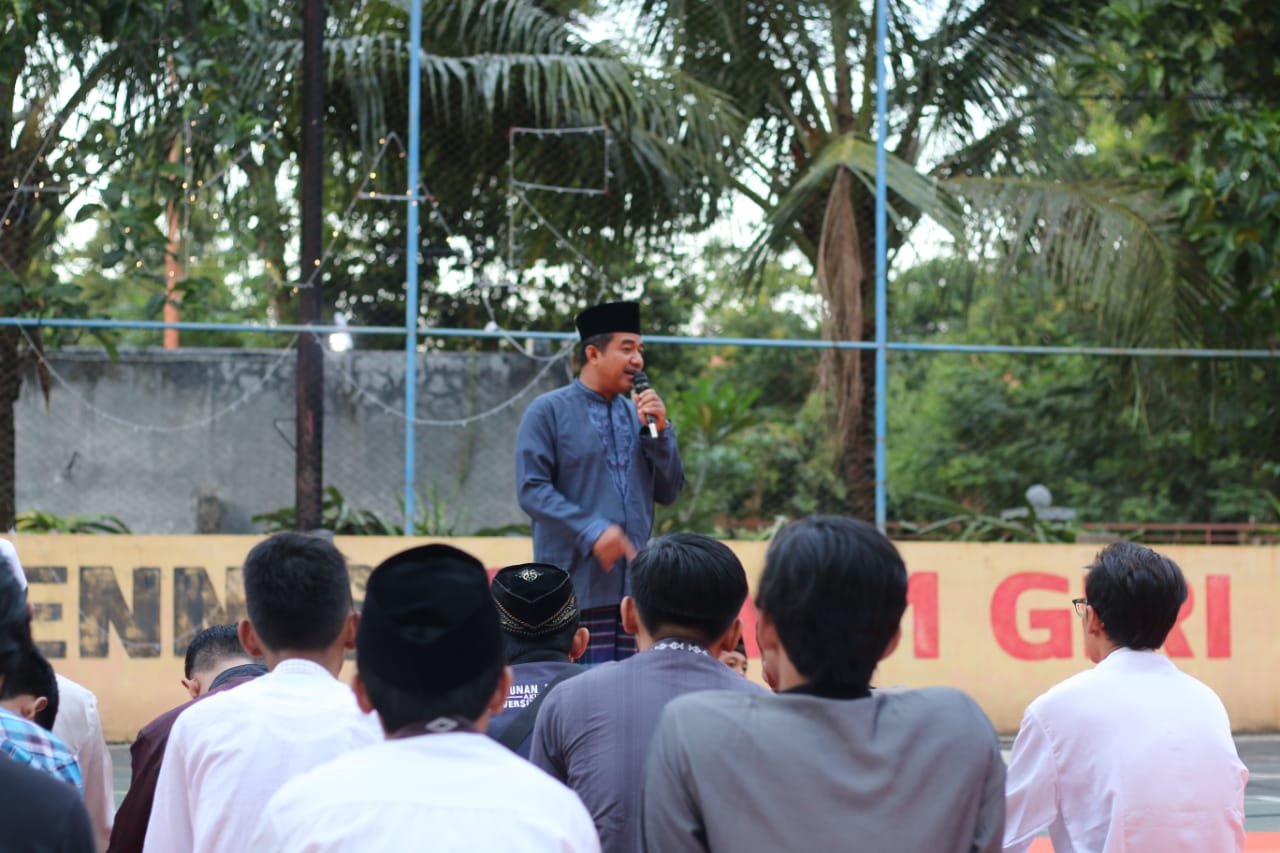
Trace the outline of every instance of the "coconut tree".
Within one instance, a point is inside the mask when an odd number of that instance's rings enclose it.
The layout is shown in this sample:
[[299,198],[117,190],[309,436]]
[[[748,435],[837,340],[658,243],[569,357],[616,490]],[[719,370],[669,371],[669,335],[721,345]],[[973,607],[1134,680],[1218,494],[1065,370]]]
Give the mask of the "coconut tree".
[[[175,4],[164,0],[14,0],[0,17],[0,175],[14,178],[0,230],[0,311],[13,317],[85,312],[77,291],[56,276],[57,236],[73,201],[98,194],[79,216],[97,219],[115,242],[98,260],[101,269],[134,276],[156,293],[155,308],[168,298],[162,262],[173,251],[160,227],[170,201],[189,201],[192,230],[218,217],[233,239],[250,248],[259,277],[277,282],[276,314],[289,314],[292,277],[283,275],[293,228],[291,177],[298,150],[302,1],[241,0]],[[722,181],[715,180],[721,141],[733,131],[734,113],[714,90],[696,79],[632,62],[576,36],[565,13],[578,3],[547,4],[526,0],[426,0],[424,14],[422,68],[425,161],[433,164],[431,188],[455,222],[470,222],[473,245],[491,245],[504,200],[493,177],[506,171],[476,138],[503,134],[513,123],[549,127],[607,123],[612,143],[591,169],[623,176],[626,188],[592,209],[561,199],[528,256],[563,258],[572,239],[589,239],[622,257],[636,240],[710,221]],[[325,62],[330,110],[326,123],[331,181],[349,188],[385,135],[405,130],[388,122],[388,105],[403,101],[409,48],[407,2],[340,0],[329,4]],[[0,327],[0,529],[10,529],[14,518],[14,402],[41,338]],[[370,209],[354,227],[369,233],[400,211]],[[400,192],[407,183],[403,163],[388,163]],[[223,178],[212,191],[195,191],[216,177]],[[404,281],[393,272],[379,283]],[[168,163],[177,143],[182,156]]]
[[[1130,338],[1161,326],[1139,320],[1192,300],[1166,296],[1190,291],[1170,242],[1174,230],[1157,194],[1133,186],[1074,181],[1053,171],[1062,154],[1044,150],[1044,126],[1060,126],[1073,109],[1057,98],[1063,75],[1059,59],[1075,48],[1099,1],[1033,4],[1002,0],[955,0],[931,5],[888,0],[888,247],[890,264],[923,220],[932,219],[971,256],[1033,264],[1047,285],[1092,295],[1108,307],[1116,335]],[[723,0],[714,4],[679,0],[638,0],[639,18],[647,23],[645,48],[686,74],[728,94],[747,121],[729,157],[734,191],[763,211],[763,226],[744,256],[748,273],[780,251],[800,250],[812,265],[814,284],[826,303],[825,334],[833,340],[866,341],[872,333],[874,256],[875,73],[874,4],[865,0]],[[873,514],[873,359],[869,351],[828,352],[822,379],[834,402],[838,455],[850,512],[867,518]],[[1121,289],[1139,299],[1114,299]]]
[[[134,180],[127,162],[155,158],[178,118],[173,103],[178,94],[169,84],[169,60],[181,57],[190,36],[220,12],[221,3],[177,5],[159,0],[13,0],[0,15],[0,171],[5,183],[0,199],[0,314],[11,316],[46,316],[78,313],[77,289],[55,276],[52,263],[57,253],[52,241],[64,223],[63,213],[89,188],[101,189],[106,176],[123,174]],[[15,445],[13,409],[24,373],[33,368],[41,339],[13,327],[0,328],[0,530],[12,529],[15,514],[13,485]]]

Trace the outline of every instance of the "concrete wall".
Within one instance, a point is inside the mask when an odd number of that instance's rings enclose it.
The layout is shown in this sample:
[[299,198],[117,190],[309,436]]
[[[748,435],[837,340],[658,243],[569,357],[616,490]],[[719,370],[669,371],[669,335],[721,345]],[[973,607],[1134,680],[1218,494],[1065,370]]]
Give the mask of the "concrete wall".
[[[120,517],[136,533],[255,532],[251,516],[294,504],[295,350],[128,350],[114,364],[100,351],[61,351],[48,356],[55,375],[48,405],[34,381],[25,382],[17,408],[17,511],[35,508],[62,516],[106,513]],[[417,419],[449,422],[449,426],[415,425],[418,503],[434,502],[440,532],[461,533],[527,521],[514,499],[513,445],[521,412],[536,395],[569,381],[563,361],[550,366],[515,353],[419,355]],[[324,483],[338,488],[352,505],[401,521],[397,497],[402,492],[404,360],[402,352],[327,353],[324,437]]]

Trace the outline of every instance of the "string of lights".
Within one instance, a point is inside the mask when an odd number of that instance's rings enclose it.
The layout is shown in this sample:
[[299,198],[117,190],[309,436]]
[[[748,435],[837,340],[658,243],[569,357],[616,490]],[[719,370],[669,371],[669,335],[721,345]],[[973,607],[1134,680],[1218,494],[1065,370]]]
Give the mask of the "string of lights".
[[[205,116],[184,120],[182,127],[183,164],[180,231],[173,241],[187,250],[179,253],[191,266],[198,262],[198,255],[189,249],[192,236],[192,212],[199,195],[224,183],[237,167],[255,152],[265,150],[268,141],[282,132],[283,121],[276,119],[237,153],[206,178],[195,178],[193,156],[193,137]],[[368,191],[389,148],[395,145],[403,158],[405,151],[398,134],[393,132],[380,140],[380,148],[347,204],[316,267],[302,280],[291,283],[294,291],[315,286],[326,265],[330,262],[358,201],[373,198],[404,200],[407,196],[374,193]],[[554,225],[529,197],[528,192],[533,190],[564,193],[578,192],[581,188],[515,180],[513,169],[509,188],[512,206],[524,209],[553,234],[559,245],[574,256],[597,282],[596,300],[605,292],[608,282],[602,271]],[[512,127],[509,134],[513,153],[516,139],[523,136],[601,135],[605,152],[605,186],[590,193],[596,195],[607,194],[609,130],[604,124],[586,127],[562,128]],[[527,351],[517,338],[500,325],[486,287],[480,285],[490,331],[498,331],[514,350],[535,361],[551,364],[561,361],[567,352],[541,355]],[[418,198],[409,199],[410,203],[429,202],[430,214],[451,241],[458,236],[442,213],[439,202],[424,182],[418,182]],[[46,137],[40,150],[28,165],[16,188],[32,192],[65,190],[61,187],[21,184],[34,169],[49,142]],[[127,245],[137,270],[147,265],[137,245]],[[472,255],[466,262],[476,284],[480,278],[479,263]],[[144,429],[148,426],[116,418],[125,427]],[[9,200],[10,213],[20,197],[16,192]],[[175,278],[178,274],[170,268],[166,277]],[[514,256],[509,256],[509,268],[514,269]],[[130,226],[124,226],[124,234],[131,234]],[[97,175],[87,180],[86,185],[101,176]],[[509,225],[516,231],[514,217]],[[101,413],[110,420],[109,413]]]
[[[507,271],[516,270],[515,251],[517,229],[515,209],[522,205],[530,210],[536,219],[553,234],[559,246],[574,255],[582,265],[592,273],[598,282],[595,295],[588,295],[587,303],[598,302],[607,289],[608,281],[604,273],[558,229],[550,221],[529,198],[525,190],[540,190],[554,192],[578,192],[578,188],[519,181],[515,178],[516,143],[519,136],[556,137],[580,135],[601,135],[603,139],[605,168],[602,187],[590,195],[608,195],[610,174],[608,168],[609,129],[607,124],[565,128],[538,128],[515,126],[508,130],[509,157],[508,186],[508,248]],[[525,350],[514,336],[507,332],[499,322],[490,297],[490,291],[496,288],[517,286],[512,282],[481,284],[481,300],[489,319],[487,327],[500,332],[503,338],[518,352],[535,361],[555,361],[562,357],[561,353],[542,356]]]
[[77,403],[98,417],[117,426],[137,432],[164,434],[174,434],[204,428],[236,411],[262,392],[267,382],[286,361],[296,346],[300,336],[294,335],[288,344],[270,364],[262,376],[238,398],[227,405],[200,419],[177,425],[142,424],[116,415],[101,408],[78,392],[70,382],[60,374],[45,356],[41,348],[36,346],[25,327],[19,327],[31,350],[35,354],[42,367],[57,384]]
[[348,359],[341,355],[325,350],[326,362],[334,366],[356,395],[387,414],[413,427],[430,427],[460,429],[498,414],[513,407],[516,402],[534,390],[557,364],[563,362],[571,351],[571,344],[565,344],[559,354],[553,359],[546,361],[530,381],[502,402],[482,412],[458,419],[433,419],[406,416],[405,412],[382,401],[378,396],[361,386],[347,365]]

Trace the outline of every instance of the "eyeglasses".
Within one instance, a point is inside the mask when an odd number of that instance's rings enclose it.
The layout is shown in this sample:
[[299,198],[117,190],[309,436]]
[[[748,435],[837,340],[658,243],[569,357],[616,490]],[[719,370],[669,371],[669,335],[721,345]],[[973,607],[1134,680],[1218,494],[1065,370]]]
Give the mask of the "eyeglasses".
[[1076,614],[1081,617],[1085,616],[1087,607],[1090,605],[1086,598],[1075,598],[1070,601],[1074,607]]

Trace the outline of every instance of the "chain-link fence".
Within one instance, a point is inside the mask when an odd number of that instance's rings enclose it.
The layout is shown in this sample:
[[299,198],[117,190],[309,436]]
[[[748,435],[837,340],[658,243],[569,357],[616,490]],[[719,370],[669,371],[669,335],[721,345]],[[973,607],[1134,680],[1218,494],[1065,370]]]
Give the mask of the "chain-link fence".
[[[1109,534],[1160,540],[1226,543],[1276,539],[1267,436],[1280,363],[1263,352],[1249,357],[1006,351],[955,344],[929,351],[894,342],[888,387],[889,528],[902,538],[1042,539],[1050,541]],[[30,529],[107,515],[136,533],[236,533],[291,526],[295,464],[294,348],[210,349],[124,351],[114,361],[98,350],[65,350],[41,356],[47,401],[36,376],[28,377],[17,410],[18,507]],[[513,446],[518,419],[532,397],[568,381],[570,365],[542,339],[517,352],[450,352],[418,356],[418,411],[404,418],[404,355],[385,351],[327,351],[324,433],[325,522],[345,532],[396,533],[403,531],[404,430],[415,434],[417,533],[464,535],[519,532],[527,522],[515,501]],[[677,424],[688,482],[682,499],[660,513],[659,530],[698,529],[730,536],[763,536],[779,519],[816,511],[851,512],[852,498],[839,468],[830,398],[821,391],[822,345],[798,340],[661,338],[650,344],[655,377]]]
[[[1280,520],[1280,385],[1276,368],[1279,142],[1266,50],[1277,15],[1262,3],[1223,12],[1212,37],[1165,0],[1131,21],[1111,3],[1051,4],[1031,16],[963,2],[891,6],[884,41],[873,35],[878,4],[640,4],[424,3],[421,51],[410,51],[406,9],[331,6],[326,34],[323,253],[312,269],[298,269],[301,20],[287,3],[264,10],[265,27],[203,28],[201,39],[146,37],[136,74],[169,69],[127,115],[107,88],[78,103],[54,104],[89,54],[52,19],[18,89],[54,105],[10,111],[22,124],[1,145],[0,292],[0,348],[0,439],[13,424],[16,450],[0,443],[0,482],[14,461],[15,508],[34,529],[75,528],[78,516],[112,516],[135,532],[243,531],[290,525],[296,471],[293,345],[301,291],[320,287],[326,326],[324,452],[326,523],[377,533],[404,527],[404,430],[413,430],[416,531],[464,533],[519,529],[510,450],[524,405],[571,376],[566,339],[578,309],[609,297],[642,300],[654,383],[675,413],[689,480],[684,497],[659,515],[659,526],[762,536],[780,519],[818,510],[872,515],[877,484],[885,490],[889,526],[902,536],[1057,538],[1093,529],[1151,536],[1164,525],[1196,524],[1207,541],[1263,539]],[[417,329],[418,403],[405,412],[404,328]],[[885,385],[878,395],[872,341],[877,307],[887,309]],[[885,480],[876,484],[876,404],[887,412]],[[409,174],[409,117],[420,115],[419,174]],[[420,64],[421,110],[408,101],[409,56]],[[877,306],[875,270],[884,271],[888,294]]]

